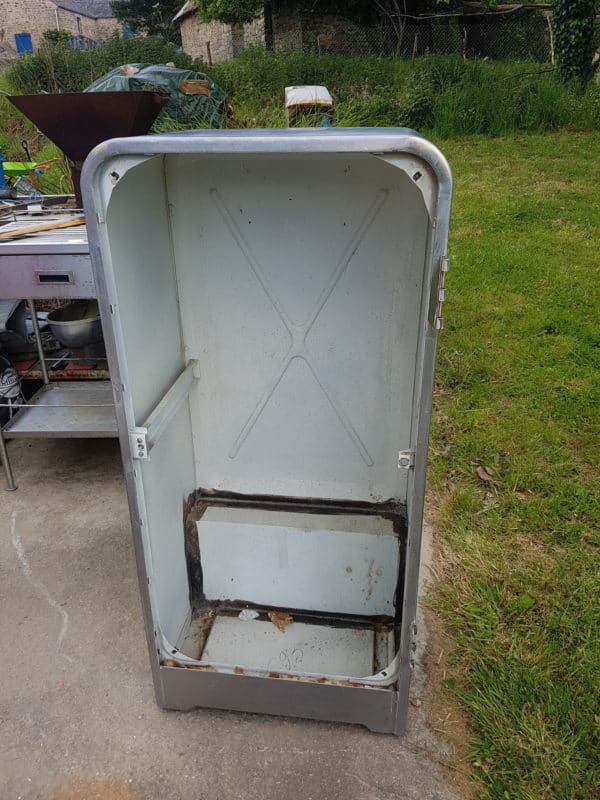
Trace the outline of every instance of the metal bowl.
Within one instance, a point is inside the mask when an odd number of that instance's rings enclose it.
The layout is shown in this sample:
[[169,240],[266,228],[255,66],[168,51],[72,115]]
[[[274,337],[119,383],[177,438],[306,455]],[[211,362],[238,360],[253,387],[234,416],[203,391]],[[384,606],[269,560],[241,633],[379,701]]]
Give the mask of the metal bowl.
[[73,302],[49,313],[47,318],[52,332],[61,345],[70,348],[81,348],[102,341],[102,330],[97,301],[82,300]]

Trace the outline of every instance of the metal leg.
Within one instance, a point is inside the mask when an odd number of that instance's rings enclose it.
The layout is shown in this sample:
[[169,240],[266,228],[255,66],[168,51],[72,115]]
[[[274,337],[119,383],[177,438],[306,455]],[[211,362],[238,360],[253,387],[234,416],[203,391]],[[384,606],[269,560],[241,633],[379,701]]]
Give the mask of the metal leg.
[[1,458],[5,474],[6,486],[6,491],[13,491],[17,489],[14,479],[6,445],[6,442],[0,425],[0,458]]
[[27,300],[32,319],[32,324],[39,358],[41,366],[41,370],[44,384],[48,385],[49,381],[42,341],[37,318],[34,301],[32,298]]

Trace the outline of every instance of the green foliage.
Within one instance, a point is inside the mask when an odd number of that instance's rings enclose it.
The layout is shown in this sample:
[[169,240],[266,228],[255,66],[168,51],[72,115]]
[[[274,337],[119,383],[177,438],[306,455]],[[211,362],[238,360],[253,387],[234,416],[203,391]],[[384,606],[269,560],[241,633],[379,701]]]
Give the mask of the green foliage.
[[545,131],[568,127],[580,129],[600,128],[600,86],[592,82],[583,95],[556,80],[552,72],[537,63],[467,61],[457,56],[433,56],[410,60],[293,53],[276,54],[256,48],[246,51],[241,58],[205,69],[226,91],[233,107],[235,124],[242,127],[267,124],[276,110],[282,107],[284,86],[299,84],[326,84],[332,92],[335,102],[335,125],[402,125],[446,137],[453,137],[479,133],[499,135],[517,130]]
[[44,41],[52,45],[59,45],[57,44],[69,45],[73,36],[72,32],[68,30],[56,29],[51,29],[44,32],[43,37]]
[[162,0],[158,2],[154,0],[114,0],[111,4],[114,16],[128,26],[133,32],[159,36],[165,40],[180,43],[181,39],[179,26],[177,22],[173,23],[173,18],[182,6],[182,0]]
[[206,21],[217,20],[224,23],[231,24],[242,24],[250,21],[260,14],[264,8],[264,0],[198,0],[198,13],[201,20]]
[[593,74],[592,59],[595,47],[595,17],[598,5],[597,0],[554,0],[553,9],[553,24],[557,65],[559,75],[563,81],[568,82],[574,80],[584,85]]
[[[387,19],[400,13],[421,13],[434,10],[436,6],[436,0],[425,2],[421,0],[378,0],[374,3],[370,0],[299,0],[277,0],[277,9],[309,14],[317,11],[322,14],[340,15],[356,22],[371,23]],[[229,24],[242,24],[250,21],[260,14],[268,3],[263,0],[196,0],[201,21],[217,20]],[[442,0],[443,5],[453,5],[449,0]],[[491,0],[492,5],[498,0]]]
[[34,54],[23,56],[6,71],[6,79],[16,93],[60,92],[81,91],[103,74],[120,65],[133,62],[154,63],[163,63],[172,62],[180,68],[190,68],[193,60],[186,54],[179,52],[175,44],[165,43],[161,37],[131,37],[115,34],[99,48],[92,50],[82,50],[70,48],[66,43],[52,44],[46,41]]
[[[283,90],[287,85],[326,84],[334,96],[334,124],[341,126],[407,126],[435,136],[450,138],[473,134],[501,135],[519,130],[539,132],[561,129],[590,130],[600,128],[600,85],[592,81],[583,93],[573,86],[560,83],[547,68],[535,63],[467,61],[457,56],[432,56],[416,59],[390,59],[373,56],[353,57],[336,54],[271,53],[259,48],[248,48],[241,58],[210,67],[192,59],[158,37],[115,37],[93,52],[74,50],[65,45],[45,45],[32,56],[24,56],[3,74],[6,91],[21,93],[79,91],[114,67],[130,62],[161,63],[172,61],[178,66],[208,73],[225,91],[234,113],[228,121],[230,127],[284,126]],[[19,136],[25,134],[36,142],[32,128],[0,97],[0,140],[8,153],[20,158]],[[160,119],[160,131],[169,130],[169,119]],[[193,119],[187,128],[200,124]]]

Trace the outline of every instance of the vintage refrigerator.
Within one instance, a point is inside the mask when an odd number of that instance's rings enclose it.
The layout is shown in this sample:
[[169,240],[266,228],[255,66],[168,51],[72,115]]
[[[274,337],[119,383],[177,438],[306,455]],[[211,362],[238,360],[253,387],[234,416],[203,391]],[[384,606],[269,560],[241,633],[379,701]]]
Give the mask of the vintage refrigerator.
[[401,733],[405,730],[413,652],[427,451],[437,337],[441,326],[452,181],[448,165],[438,148],[408,129],[329,129],[211,131],[117,139],[99,145],[84,164],[83,183],[89,238],[114,391],[152,675],[158,704],[168,709],[219,708],[362,724],[375,731]]

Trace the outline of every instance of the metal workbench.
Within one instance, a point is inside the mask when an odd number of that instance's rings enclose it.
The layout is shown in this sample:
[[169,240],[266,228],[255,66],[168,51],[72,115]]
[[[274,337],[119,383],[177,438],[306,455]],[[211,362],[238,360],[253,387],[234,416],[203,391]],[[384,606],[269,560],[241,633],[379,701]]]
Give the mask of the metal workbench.
[[[7,489],[12,490],[16,487],[6,447],[5,439],[23,437],[52,438],[101,438],[118,436],[110,380],[60,382],[51,382],[48,373],[47,362],[57,360],[55,356],[48,358],[44,354],[35,311],[35,300],[55,298],[94,298],[96,294],[90,259],[86,226],[80,226],[40,232],[12,239],[0,239],[0,296],[4,299],[27,299],[30,307],[39,363],[39,374],[44,384],[25,405],[21,406],[0,432],[0,456],[4,467]],[[0,231],[15,230],[42,222],[57,222],[81,215],[81,211],[56,209],[45,211],[42,215],[28,211],[16,214],[12,221],[0,227]]]
[[[29,298],[33,299],[66,298],[94,298],[96,294],[90,259],[86,225],[41,232],[13,239],[0,239],[0,296],[4,299],[13,299]],[[52,210],[42,216],[29,212],[18,214],[13,221],[0,227],[2,233],[42,222],[61,221],[83,213],[63,210]]]

